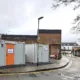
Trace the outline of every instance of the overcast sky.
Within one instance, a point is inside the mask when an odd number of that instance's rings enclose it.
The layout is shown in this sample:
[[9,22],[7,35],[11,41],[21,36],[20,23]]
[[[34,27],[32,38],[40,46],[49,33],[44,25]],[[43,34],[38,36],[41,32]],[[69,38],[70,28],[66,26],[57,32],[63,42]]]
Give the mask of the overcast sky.
[[72,9],[73,5],[66,7],[61,6],[61,7],[55,10],[51,9],[53,0],[0,0],[0,33],[15,34],[21,34],[30,35],[28,34],[32,35],[36,35],[37,34],[38,20],[37,22],[38,17],[43,16],[45,17],[41,20],[40,21],[40,29],[61,29],[62,31],[62,41],[70,42],[72,41],[76,41],[77,37],[75,34],[71,34],[70,31],[71,27],[73,26],[72,24],[73,20],[80,11],[79,10],[73,11]]

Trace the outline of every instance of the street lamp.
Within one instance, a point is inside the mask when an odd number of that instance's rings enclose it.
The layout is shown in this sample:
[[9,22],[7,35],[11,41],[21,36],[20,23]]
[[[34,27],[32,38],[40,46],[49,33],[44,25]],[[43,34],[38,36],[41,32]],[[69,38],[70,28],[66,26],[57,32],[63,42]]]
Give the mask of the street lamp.
[[39,17],[38,20],[38,28],[37,39],[39,40],[40,39],[39,34],[39,24],[40,20],[44,18],[45,17]]
[[37,67],[38,65],[38,59],[39,55],[38,57],[39,51],[39,38],[40,40],[39,33],[39,21],[45,17],[42,16],[38,18],[38,25],[37,36],[38,46],[37,57]]

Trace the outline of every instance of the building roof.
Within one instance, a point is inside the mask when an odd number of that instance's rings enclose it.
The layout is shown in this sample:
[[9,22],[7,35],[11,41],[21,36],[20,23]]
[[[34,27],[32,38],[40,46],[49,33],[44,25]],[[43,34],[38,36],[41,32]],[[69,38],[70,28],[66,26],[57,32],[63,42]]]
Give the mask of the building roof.
[[2,39],[10,39],[19,40],[17,39],[22,40],[22,39],[25,40],[36,40],[37,39],[37,35],[2,35]]
[[61,34],[61,30],[55,30],[43,29],[39,29],[39,33],[50,33],[57,34]]
[[73,50],[76,51],[80,50],[80,47],[74,47]]
[[62,42],[61,45],[64,46],[80,46],[75,42]]
[[[11,35],[3,34],[1,35],[2,39],[7,40],[37,40],[37,35]],[[43,29],[39,29],[39,33],[46,33],[57,34],[61,34],[61,30],[55,30]]]

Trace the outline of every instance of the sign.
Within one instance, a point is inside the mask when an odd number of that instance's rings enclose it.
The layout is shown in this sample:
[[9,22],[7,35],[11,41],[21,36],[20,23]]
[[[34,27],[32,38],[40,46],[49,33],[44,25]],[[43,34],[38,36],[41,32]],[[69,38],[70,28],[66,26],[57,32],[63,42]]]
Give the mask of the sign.
[[8,53],[13,53],[13,49],[8,49]]
[[47,50],[48,50],[48,47],[44,46],[44,49]]

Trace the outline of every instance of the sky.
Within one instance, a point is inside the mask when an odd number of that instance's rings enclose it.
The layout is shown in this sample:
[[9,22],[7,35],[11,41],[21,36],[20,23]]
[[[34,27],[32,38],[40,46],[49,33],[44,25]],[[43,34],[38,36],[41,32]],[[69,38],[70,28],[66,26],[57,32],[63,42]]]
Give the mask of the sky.
[[38,18],[42,16],[44,17],[41,21],[40,19],[40,24],[39,28],[42,29],[61,29],[62,31],[62,42],[74,42],[79,38],[79,34],[72,34],[70,30],[73,25],[72,24],[73,20],[80,11],[79,9],[75,11],[73,9],[72,11],[73,5],[72,5],[66,7],[62,6],[55,10],[53,10],[52,6],[53,0],[0,0],[0,33],[3,34],[20,34],[24,35],[22,34],[29,35],[35,35],[37,34],[38,22]]

